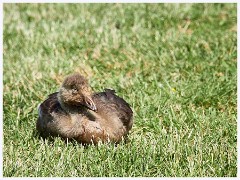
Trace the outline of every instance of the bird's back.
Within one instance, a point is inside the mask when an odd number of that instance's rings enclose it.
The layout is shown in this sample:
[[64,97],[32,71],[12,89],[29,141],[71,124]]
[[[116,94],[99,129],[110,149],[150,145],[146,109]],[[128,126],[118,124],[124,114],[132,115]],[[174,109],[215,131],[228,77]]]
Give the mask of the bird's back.
[[93,101],[95,102],[98,109],[98,114],[103,115],[107,114],[109,119],[111,119],[111,116],[117,116],[121,121],[128,131],[132,128],[133,120],[133,113],[128,103],[122,98],[116,95],[114,90],[106,89],[105,88],[105,92],[103,92],[97,93],[93,95]]
[[54,93],[49,95],[47,99],[42,103],[39,105],[38,110],[38,118],[36,126],[37,130],[39,131],[42,136],[47,136],[50,134],[54,134],[52,130],[52,129],[47,128],[48,124],[50,124],[53,122],[53,118],[52,114],[54,113],[58,113],[59,115],[66,116],[66,114],[62,108],[57,98],[58,91]]

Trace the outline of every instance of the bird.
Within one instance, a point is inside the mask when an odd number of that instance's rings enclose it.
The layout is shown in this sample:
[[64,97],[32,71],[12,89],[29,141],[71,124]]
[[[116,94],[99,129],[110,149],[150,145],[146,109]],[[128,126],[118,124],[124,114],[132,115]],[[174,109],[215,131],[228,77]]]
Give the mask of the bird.
[[82,144],[97,144],[100,142],[104,143],[108,142],[119,143],[127,137],[133,125],[133,112],[129,104],[122,98],[116,95],[115,90],[105,88],[103,92],[94,93],[88,83],[88,81],[85,77],[78,73],[74,73],[67,76],[62,83],[58,92],[50,94],[47,99],[40,104],[38,108],[38,116],[36,124],[36,129],[40,136],[44,138],[49,137],[60,137],[64,139],[73,139]]

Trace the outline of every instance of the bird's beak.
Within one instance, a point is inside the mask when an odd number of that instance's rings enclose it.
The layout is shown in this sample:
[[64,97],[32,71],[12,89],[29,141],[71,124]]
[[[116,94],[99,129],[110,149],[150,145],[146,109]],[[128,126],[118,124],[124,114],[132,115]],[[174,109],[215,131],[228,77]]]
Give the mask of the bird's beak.
[[89,109],[95,111],[97,111],[96,105],[95,104],[92,99],[93,98],[87,97],[85,97],[84,106],[85,106]]

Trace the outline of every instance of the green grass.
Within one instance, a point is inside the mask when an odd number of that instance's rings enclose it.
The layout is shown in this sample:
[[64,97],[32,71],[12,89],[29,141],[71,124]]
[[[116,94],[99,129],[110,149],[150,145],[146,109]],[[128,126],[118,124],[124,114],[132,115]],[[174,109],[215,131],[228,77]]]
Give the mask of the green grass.
[[[3,73],[4,92],[3,97],[4,118],[3,127],[4,136],[3,159],[3,176],[51,176],[55,177],[82,176],[156,176],[160,177],[203,176],[237,176],[237,37],[237,4],[231,4],[4,4],[4,17],[3,50],[4,54]],[[45,99],[48,94],[57,91],[64,77],[72,72],[79,72],[88,77],[90,84],[95,91],[101,91],[105,88],[112,88],[132,106],[134,113],[134,124],[130,136],[130,142],[126,144],[122,143],[117,146],[106,144],[97,147],[91,146],[85,148],[74,142],[64,143],[58,137],[52,142],[34,137],[37,115],[37,105]]]

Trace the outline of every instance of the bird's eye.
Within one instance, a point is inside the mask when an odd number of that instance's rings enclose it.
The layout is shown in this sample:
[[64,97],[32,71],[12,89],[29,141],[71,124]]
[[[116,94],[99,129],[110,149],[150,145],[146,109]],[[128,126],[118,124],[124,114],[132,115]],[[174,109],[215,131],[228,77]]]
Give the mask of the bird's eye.
[[77,93],[77,89],[72,89],[72,93],[75,94]]
[[77,93],[78,91],[76,87],[74,86],[70,89],[72,89],[72,93]]

